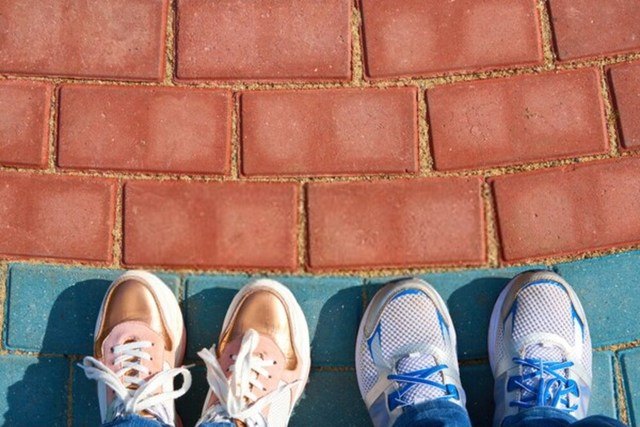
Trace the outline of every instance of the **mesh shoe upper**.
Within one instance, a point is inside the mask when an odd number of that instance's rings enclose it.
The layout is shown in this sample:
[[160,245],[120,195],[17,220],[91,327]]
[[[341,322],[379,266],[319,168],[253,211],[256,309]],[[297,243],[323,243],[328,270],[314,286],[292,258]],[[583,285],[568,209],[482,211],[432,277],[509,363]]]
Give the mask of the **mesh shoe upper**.
[[455,334],[445,305],[430,286],[419,280],[409,280],[388,285],[376,295],[363,319],[357,343],[356,356],[357,375],[361,393],[370,410],[375,425],[381,425],[389,422],[402,406],[415,404],[437,398],[449,398],[459,402],[465,398],[460,385],[455,346]]
[[585,417],[588,404],[591,380],[591,342],[588,327],[582,307],[574,292],[564,280],[553,272],[539,271],[524,273],[513,279],[503,291],[494,308],[489,334],[489,349],[491,366],[496,379],[495,392],[496,409],[495,424],[499,425],[505,417],[515,414],[524,409],[537,406],[547,406],[562,410],[577,418]]

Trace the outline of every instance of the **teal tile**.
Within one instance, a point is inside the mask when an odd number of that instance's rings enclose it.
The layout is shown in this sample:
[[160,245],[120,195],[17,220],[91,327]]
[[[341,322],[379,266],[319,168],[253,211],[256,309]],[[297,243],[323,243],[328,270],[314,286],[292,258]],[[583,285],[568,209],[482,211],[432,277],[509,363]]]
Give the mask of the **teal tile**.
[[97,385],[96,381],[88,379],[81,368],[76,365],[74,367],[72,388],[73,400],[72,410],[73,426],[98,426],[101,424],[99,407],[97,393]]
[[183,396],[176,400],[176,410],[182,421],[184,426],[194,426],[200,417],[202,409],[208,390],[208,386],[206,378],[206,368],[203,366],[196,366],[190,369],[192,376],[192,385],[188,392]]
[[640,338],[640,333],[637,326],[638,310],[640,303],[640,293],[637,288],[638,278],[640,274],[640,251],[626,253],[557,265],[556,269],[575,289],[585,309],[591,333],[594,346],[603,346],[632,341]]
[[67,358],[40,358],[27,356],[9,355],[2,355],[0,359],[0,419],[0,425],[11,426],[67,426],[66,408],[67,404],[67,385],[69,373],[69,364]]
[[491,426],[494,409],[493,396],[493,390],[494,384],[492,372],[488,364],[480,364],[478,365],[469,365],[461,366],[460,371],[462,384],[467,397],[467,402],[466,407],[468,411],[474,427]]
[[[300,426],[308,427],[319,426],[326,426],[329,413],[331,418],[331,425],[352,426],[362,426],[371,425],[365,405],[361,399],[354,371],[324,371],[312,370],[309,380],[304,393],[295,410],[289,425],[293,427]],[[207,371],[202,365],[192,368],[193,382],[190,391],[182,398],[176,402],[177,410],[185,426],[195,425],[200,415],[208,388],[205,376]]]
[[[93,333],[99,309],[105,292],[111,282],[120,275],[122,271],[99,269],[71,268],[55,266],[20,264],[10,265],[6,304],[7,308],[4,339],[7,348],[57,354],[92,354]],[[160,274],[161,278],[166,281],[176,293],[179,288],[179,276]]]
[[[488,357],[487,346],[487,332],[492,309],[498,295],[511,278],[519,273],[527,270],[545,268],[541,266],[529,266],[516,268],[473,270],[418,276],[430,283],[439,293],[446,302],[453,320],[458,339],[458,353],[461,360],[484,358]],[[371,281],[367,286],[368,300],[390,278],[379,278]]]
[[355,371],[312,371],[303,396],[294,412],[290,425],[294,427],[301,426],[308,427],[332,425],[346,426],[365,426],[372,425],[369,416],[359,392]]
[[616,390],[613,367],[614,353],[607,351],[603,352],[593,352],[593,372],[592,393],[589,410],[589,415],[604,415],[613,418],[617,418],[616,399]]
[[[293,293],[304,311],[309,327],[312,351],[312,365],[317,366],[354,366],[354,348],[357,331],[362,309],[362,281],[356,278],[304,277],[273,277],[288,287]],[[187,325],[189,333],[188,358],[193,359],[197,351],[204,347],[209,347],[218,339],[225,313],[235,293],[251,279],[246,276],[195,276],[187,279],[185,300]]]
[[621,368],[623,376],[627,397],[626,395],[627,406],[630,417],[631,425],[640,425],[640,348],[634,348],[636,349],[627,350],[620,353]]

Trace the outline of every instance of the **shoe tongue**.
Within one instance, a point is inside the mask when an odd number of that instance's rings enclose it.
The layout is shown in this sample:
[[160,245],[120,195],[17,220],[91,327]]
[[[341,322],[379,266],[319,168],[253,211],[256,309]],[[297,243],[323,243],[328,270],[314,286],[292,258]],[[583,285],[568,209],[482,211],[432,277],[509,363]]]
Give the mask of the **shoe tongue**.
[[[397,373],[401,375],[408,374],[417,371],[426,370],[432,368],[438,364],[435,358],[429,354],[411,354],[399,360],[396,366]],[[445,391],[433,386],[426,384],[417,384],[411,385],[404,383],[401,385],[408,388],[408,391],[402,395],[402,399],[409,403],[414,404],[433,399],[446,396]],[[444,385],[444,380],[442,372],[436,372],[428,377],[420,376],[420,378],[427,379]]]

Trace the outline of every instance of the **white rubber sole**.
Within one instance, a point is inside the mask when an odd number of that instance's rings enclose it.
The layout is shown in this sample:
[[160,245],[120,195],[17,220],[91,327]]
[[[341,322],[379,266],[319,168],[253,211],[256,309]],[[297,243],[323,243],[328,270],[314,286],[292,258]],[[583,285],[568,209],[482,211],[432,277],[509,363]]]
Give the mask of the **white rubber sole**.
[[124,273],[115,280],[109,287],[102,301],[99,314],[94,331],[94,336],[97,336],[98,330],[102,322],[107,296],[114,287],[128,280],[135,280],[147,284],[159,302],[159,307],[172,333],[172,337],[178,341],[178,345],[176,351],[175,366],[180,366],[183,362],[186,346],[186,332],[181,310],[176,297],[166,284],[158,277],[152,273],[142,270],[131,270]]

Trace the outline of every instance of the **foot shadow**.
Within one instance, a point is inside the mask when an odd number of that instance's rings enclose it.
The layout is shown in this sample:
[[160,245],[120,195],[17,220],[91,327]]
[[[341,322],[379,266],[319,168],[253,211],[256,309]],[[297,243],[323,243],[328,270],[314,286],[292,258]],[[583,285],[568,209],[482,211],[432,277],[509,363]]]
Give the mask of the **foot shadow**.
[[[71,355],[92,354],[93,335],[96,318],[103,296],[112,281],[97,279],[80,281],[64,289],[56,298],[46,316],[46,327],[42,336],[40,353],[52,356],[27,357],[23,355],[9,356],[15,358],[11,371],[3,373],[6,382],[11,384],[7,389],[7,410],[4,414],[5,426],[31,426],[35,425],[66,426],[68,415],[69,384],[70,369],[74,370],[73,425],[100,425],[100,420],[94,383],[89,393],[83,393],[90,388],[78,376],[83,375],[77,367],[69,368],[72,361]],[[39,334],[38,325],[34,323],[32,333]],[[5,322],[9,323],[11,314],[8,308]],[[34,316],[38,316],[41,312],[35,309]],[[74,356],[73,361],[79,360]]]

